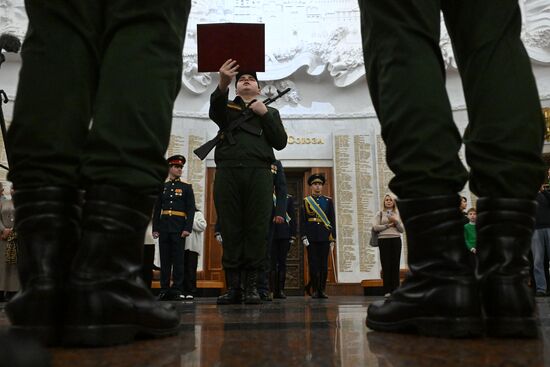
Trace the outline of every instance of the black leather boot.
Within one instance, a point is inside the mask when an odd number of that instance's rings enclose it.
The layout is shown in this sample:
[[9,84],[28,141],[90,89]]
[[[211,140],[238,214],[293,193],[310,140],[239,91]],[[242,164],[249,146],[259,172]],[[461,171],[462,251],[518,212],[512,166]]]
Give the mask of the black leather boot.
[[245,290],[246,274],[246,270],[245,270],[242,268],[240,268],[239,273],[239,281],[238,294],[240,302],[238,303],[244,303]]
[[318,291],[319,298],[323,298],[324,299],[328,298],[328,294],[327,296],[326,291],[327,276],[328,276],[327,272],[322,271],[320,272],[319,283],[319,293]]
[[276,288],[276,272],[274,271],[270,271],[266,273],[264,272],[260,272],[259,275],[260,276],[262,275],[267,276],[268,289],[267,294],[262,294],[261,290],[259,293],[260,297],[262,301],[272,302],[275,294]]
[[217,304],[219,305],[238,304],[242,303],[242,294],[240,274],[240,270],[230,269],[225,269],[225,273],[227,292],[217,298]]
[[87,190],[82,223],[82,238],[72,266],[71,277],[68,288],[64,336],[64,343],[69,345],[104,346],[131,342],[136,336],[147,337],[162,337],[176,334],[179,326],[179,316],[172,305],[157,302],[141,278],[142,259],[145,232],[149,222],[155,198],[137,194],[111,186],[96,186]]
[[276,293],[274,293],[274,298],[281,299],[285,299],[287,298],[284,292],[286,277],[286,272],[284,271],[278,271],[277,274],[276,278],[277,280]]
[[411,272],[401,287],[394,291],[386,300],[373,303],[368,307],[367,326],[374,330],[393,332],[416,332],[422,335],[444,337],[462,337],[477,336],[483,334],[482,314],[477,281],[468,262],[468,254],[463,235],[463,217],[459,210],[459,197],[454,195],[402,200],[398,200],[398,207],[405,226],[408,242],[408,264]]
[[65,302],[64,289],[70,267],[80,236],[80,223],[81,211],[79,190],[57,187],[44,187],[35,189],[18,189],[13,196],[15,208],[15,227],[18,237],[18,270],[21,283],[21,289],[6,306],[5,311],[12,324],[12,331],[29,335],[47,345],[56,345],[60,340]]
[[262,301],[258,293],[257,286],[257,282],[258,270],[247,270],[246,275],[245,287],[244,304],[260,304]]
[[[256,282],[256,287],[261,300],[265,302],[269,302],[273,301],[271,294],[271,275],[270,271],[263,270],[259,270],[256,277],[257,281]],[[246,271],[244,279],[246,283]]]
[[478,274],[481,279],[482,302],[485,311],[487,334],[491,336],[502,337],[536,337],[538,333],[535,316],[535,303],[532,291],[528,286],[529,274],[529,264],[528,257],[535,220],[536,202],[522,199],[480,198],[477,203],[478,212],[476,225],[477,235]]
[[309,295],[307,296],[312,296],[312,285],[311,276],[310,274],[310,279],[306,285],[305,283],[304,290],[305,294]]
[[315,299],[317,299],[321,298],[319,291],[320,283],[319,273],[313,273],[315,274],[310,274],[311,281],[312,293],[311,297]]

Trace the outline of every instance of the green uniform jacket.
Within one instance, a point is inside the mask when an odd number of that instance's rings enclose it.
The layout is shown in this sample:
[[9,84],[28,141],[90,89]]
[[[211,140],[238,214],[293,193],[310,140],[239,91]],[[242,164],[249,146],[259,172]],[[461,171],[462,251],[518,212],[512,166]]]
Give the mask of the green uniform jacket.
[[[233,135],[237,144],[231,145],[225,140],[216,146],[215,155],[215,160],[217,168],[226,167],[270,167],[271,163],[275,160],[273,149],[280,150],[286,146],[287,142],[287,136],[278,111],[268,106],[268,112],[263,116],[254,115],[247,123],[260,128],[263,132],[261,136],[254,135],[239,129],[234,130]],[[240,117],[246,106],[245,102],[238,96],[232,101],[228,101],[228,91],[222,93],[217,87],[211,96],[209,116],[221,129],[225,128],[230,122]]]
[[464,225],[464,234],[466,245],[468,249],[469,250],[473,250],[471,249],[476,248],[476,228],[475,224],[469,223],[468,223]]

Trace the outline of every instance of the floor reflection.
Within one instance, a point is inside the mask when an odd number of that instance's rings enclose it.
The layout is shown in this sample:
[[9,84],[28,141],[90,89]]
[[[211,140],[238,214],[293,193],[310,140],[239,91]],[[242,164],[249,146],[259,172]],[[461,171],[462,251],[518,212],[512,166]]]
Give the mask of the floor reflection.
[[[250,306],[238,305],[217,307],[214,299],[200,299],[192,303],[177,303],[182,322],[179,334],[174,337],[156,340],[144,340],[128,345],[96,349],[74,349],[54,348],[49,350],[53,366],[76,366],[80,367],[115,366],[149,367],[164,366],[240,366],[339,366],[348,367],[367,366],[371,367],[426,366],[464,367],[483,366],[550,366],[549,346],[550,326],[550,298],[537,299],[538,304],[541,335],[537,340],[504,340],[485,338],[469,340],[453,340],[374,332],[369,331],[364,324],[367,306],[375,298],[359,297],[332,297],[327,300],[314,300],[307,298],[297,297],[267,304]],[[4,331],[7,327],[7,321],[3,311],[0,315],[0,325]]]

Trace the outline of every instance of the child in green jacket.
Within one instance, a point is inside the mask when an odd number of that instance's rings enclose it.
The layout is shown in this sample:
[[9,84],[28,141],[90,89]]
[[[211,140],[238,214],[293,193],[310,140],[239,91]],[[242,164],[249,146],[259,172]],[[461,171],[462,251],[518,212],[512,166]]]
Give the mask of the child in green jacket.
[[467,217],[470,222],[464,225],[464,232],[465,242],[468,250],[474,254],[476,253],[476,228],[475,224],[476,220],[476,216],[477,216],[475,208],[470,208],[467,212]]

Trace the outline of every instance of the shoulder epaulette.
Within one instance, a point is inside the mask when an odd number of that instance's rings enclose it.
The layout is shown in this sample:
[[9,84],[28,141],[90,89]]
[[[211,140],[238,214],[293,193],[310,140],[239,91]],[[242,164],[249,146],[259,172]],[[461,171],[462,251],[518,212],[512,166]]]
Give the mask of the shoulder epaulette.
[[230,101],[227,103],[227,107],[233,109],[237,110],[242,111],[242,107],[238,104],[232,101]]

